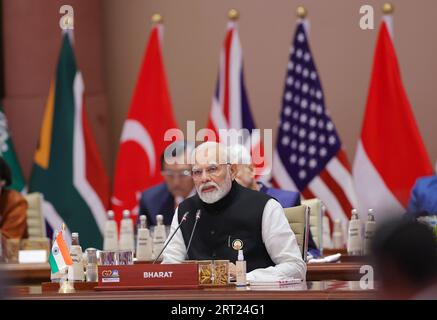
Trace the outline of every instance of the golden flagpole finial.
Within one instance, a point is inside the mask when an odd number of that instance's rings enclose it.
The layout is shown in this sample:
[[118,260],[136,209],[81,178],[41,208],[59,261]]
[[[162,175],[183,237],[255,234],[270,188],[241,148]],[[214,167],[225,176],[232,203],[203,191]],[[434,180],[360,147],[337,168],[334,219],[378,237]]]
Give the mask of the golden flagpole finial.
[[68,29],[73,26],[73,19],[68,17],[66,17],[64,21],[64,26],[67,30]]
[[228,18],[233,21],[235,21],[239,19],[239,12],[235,9],[233,8],[228,11]]
[[301,19],[305,19],[306,18],[308,13],[304,6],[298,6],[296,11],[297,17]]
[[161,14],[157,13],[155,13],[152,17],[151,19],[153,24],[159,24],[163,23],[163,18]]
[[389,3],[385,3],[382,8],[382,10],[385,15],[392,14],[393,14],[394,10],[394,8],[393,4]]

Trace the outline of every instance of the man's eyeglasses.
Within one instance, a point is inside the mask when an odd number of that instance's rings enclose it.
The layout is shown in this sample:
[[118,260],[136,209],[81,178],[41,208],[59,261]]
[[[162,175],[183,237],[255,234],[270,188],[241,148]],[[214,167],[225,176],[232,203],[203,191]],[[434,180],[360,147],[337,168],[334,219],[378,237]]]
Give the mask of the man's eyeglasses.
[[191,172],[193,179],[200,179],[202,176],[204,170],[207,176],[213,176],[218,177],[221,171],[220,169],[221,167],[222,166],[227,164],[223,164],[221,165],[211,165],[204,169],[192,169],[192,172]]
[[164,176],[172,178],[177,177],[182,178],[186,177],[191,176],[191,172],[188,170],[177,171],[169,170],[165,170],[161,172],[163,176]]

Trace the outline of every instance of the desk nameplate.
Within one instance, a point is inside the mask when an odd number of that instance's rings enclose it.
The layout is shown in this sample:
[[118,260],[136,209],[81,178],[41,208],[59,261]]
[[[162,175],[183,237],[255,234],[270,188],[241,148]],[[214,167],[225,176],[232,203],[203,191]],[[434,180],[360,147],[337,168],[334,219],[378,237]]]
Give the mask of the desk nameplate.
[[96,290],[133,290],[156,289],[186,289],[199,287],[198,274],[198,266],[195,262],[188,264],[140,264],[112,266],[98,266],[98,273],[99,281]]

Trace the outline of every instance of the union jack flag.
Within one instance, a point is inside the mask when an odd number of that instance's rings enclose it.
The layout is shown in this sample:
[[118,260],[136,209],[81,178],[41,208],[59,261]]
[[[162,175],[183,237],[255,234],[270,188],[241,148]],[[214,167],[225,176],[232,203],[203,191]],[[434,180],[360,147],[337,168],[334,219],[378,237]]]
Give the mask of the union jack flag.
[[240,41],[236,21],[228,22],[226,35],[220,55],[219,73],[207,127],[213,130],[220,141],[226,143],[224,135],[219,132],[220,129],[237,129],[235,130],[247,129],[250,135],[242,137],[244,141],[240,141],[251,153],[253,162],[254,162],[257,176],[266,175],[269,171],[269,165],[264,156],[263,146],[260,131],[256,131],[256,126],[251,111],[244,81],[242,48]]

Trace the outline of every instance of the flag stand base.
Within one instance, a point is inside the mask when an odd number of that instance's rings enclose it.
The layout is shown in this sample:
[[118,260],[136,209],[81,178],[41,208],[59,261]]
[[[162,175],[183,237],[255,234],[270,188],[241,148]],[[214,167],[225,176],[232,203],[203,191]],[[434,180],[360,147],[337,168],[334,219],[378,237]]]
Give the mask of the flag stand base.
[[71,293],[75,293],[76,291],[73,284],[69,281],[67,280],[60,282],[60,287],[58,293],[65,294]]

